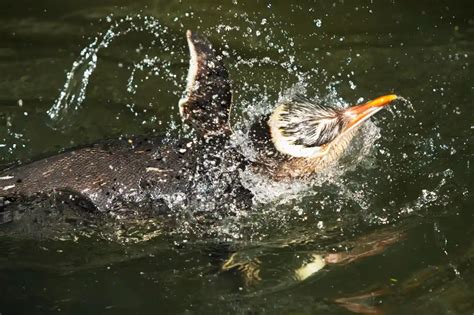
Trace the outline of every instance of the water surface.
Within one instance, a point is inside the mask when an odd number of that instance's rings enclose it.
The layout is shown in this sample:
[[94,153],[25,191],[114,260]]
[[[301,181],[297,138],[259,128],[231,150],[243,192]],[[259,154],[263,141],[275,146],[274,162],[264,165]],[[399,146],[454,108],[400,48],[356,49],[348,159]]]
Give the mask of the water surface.
[[305,1],[301,3],[259,1],[254,3],[199,1],[90,1],[5,1],[0,6],[0,163],[4,166],[104,139],[124,137],[134,134],[167,133],[172,138],[181,128],[176,106],[183,90],[189,60],[184,34],[187,28],[203,32],[224,54],[233,82],[235,110],[232,119],[236,132],[235,138],[245,152],[246,127],[253,118],[272,109],[277,100],[292,90],[303,90],[308,96],[345,106],[394,92],[409,100],[377,114],[362,131],[348,157],[335,168],[322,174],[309,188],[305,184],[288,187],[248,178],[248,185],[253,186],[257,201],[251,214],[222,227],[215,239],[187,233],[162,233],[158,223],[142,222],[121,228],[104,226],[95,231],[62,231],[38,235],[25,228],[17,233],[0,236],[0,314],[56,313],[167,314],[221,313],[226,314],[406,314],[474,314],[474,301],[472,168],[474,18],[472,1],[387,1]]

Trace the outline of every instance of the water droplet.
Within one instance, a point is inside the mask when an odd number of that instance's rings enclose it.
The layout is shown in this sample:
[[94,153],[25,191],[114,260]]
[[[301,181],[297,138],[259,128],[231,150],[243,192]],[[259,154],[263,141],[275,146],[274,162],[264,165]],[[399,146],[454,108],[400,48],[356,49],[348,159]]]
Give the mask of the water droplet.
[[356,89],[356,85],[351,81],[349,81],[350,88],[353,90],[355,90]]

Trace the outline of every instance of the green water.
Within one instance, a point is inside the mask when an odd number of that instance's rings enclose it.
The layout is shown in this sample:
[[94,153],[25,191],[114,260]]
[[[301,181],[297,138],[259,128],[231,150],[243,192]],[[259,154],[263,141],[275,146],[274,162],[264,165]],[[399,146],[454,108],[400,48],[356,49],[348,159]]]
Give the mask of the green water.
[[[474,69],[474,5],[472,1],[294,1],[248,1],[111,1],[3,1],[0,5],[0,163],[4,165],[54,153],[63,149],[121,135],[161,133],[180,124],[176,104],[183,90],[188,62],[185,29],[201,30],[219,50],[226,51],[225,60],[233,80],[236,128],[261,109],[271,109],[280,96],[296,86],[304,89],[308,95],[350,105],[393,92],[408,100],[378,114],[364,130],[373,145],[358,158],[316,182],[313,189],[255,205],[246,222],[236,222],[231,237],[207,238],[183,234],[161,234],[159,230],[134,231],[139,228],[78,233],[31,238],[28,233],[0,236],[0,314],[333,314],[474,314],[474,224],[472,188]],[[88,82],[84,86],[85,66],[72,73],[73,63],[80,62],[82,49],[98,54]],[[324,257],[330,263],[304,280],[297,272],[318,257]],[[84,90],[84,101],[58,102],[62,91],[77,96]],[[52,119],[47,113],[56,103],[61,111]],[[108,29],[116,31],[109,42],[103,39]],[[70,88],[65,87],[68,72],[73,74]],[[224,270],[233,262],[242,266]]]

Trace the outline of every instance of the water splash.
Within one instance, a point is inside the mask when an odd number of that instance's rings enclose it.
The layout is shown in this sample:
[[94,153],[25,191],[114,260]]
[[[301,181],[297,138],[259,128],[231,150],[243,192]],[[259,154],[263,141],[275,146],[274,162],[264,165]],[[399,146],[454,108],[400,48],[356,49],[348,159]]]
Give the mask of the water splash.
[[[313,187],[320,187],[327,182],[334,182],[334,179],[341,177],[346,172],[352,170],[360,164],[360,162],[367,158],[370,154],[374,144],[380,137],[380,130],[375,124],[368,122],[362,126],[358,135],[353,139],[352,144],[338,163],[319,172],[311,181],[297,180],[289,182],[282,181],[277,182],[265,176],[253,173],[250,169],[241,172],[241,180],[243,185],[252,192],[255,204],[264,203],[268,203],[277,201],[283,203],[306,195],[315,194],[316,189]],[[243,155],[248,159],[254,161],[258,159],[258,148],[254,147],[255,144],[250,140],[249,134],[254,123],[256,123],[261,117],[270,113],[275,106],[266,102],[260,102],[253,107],[247,114],[247,120],[243,122],[237,127],[233,137],[233,141]],[[338,96],[336,90],[331,87],[326,95],[318,95],[313,98],[313,102],[330,104],[337,107],[344,108],[350,105]],[[291,99],[293,95],[298,94],[307,95],[307,91],[304,84],[298,84],[281,94],[279,102],[287,99]],[[348,189],[344,189],[347,194],[351,197]]]
[[[78,59],[73,64],[71,69],[66,76],[66,81],[58,97],[52,106],[47,112],[52,121],[56,125],[64,120],[70,120],[71,116],[80,108],[86,98],[86,92],[91,76],[96,68],[98,63],[98,55],[101,50],[107,48],[115,40],[132,32],[144,32],[152,35],[162,46],[169,46],[163,39],[163,35],[168,32],[168,28],[160,24],[158,20],[152,17],[138,15],[133,17],[129,16],[113,21],[109,16],[107,19],[111,24],[108,30],[103,33],[98,35],[90,44],[81,51]],[[161,60],[154,58],[146,58],[135,65],[129,80],[127,90],[132,94],[136,92],[133,82],[134,74],[137,69],[143,70],[144,66],[153,67]]]
[[[302,55],[297,53],[299,42],[287,34],[284,28],[268,27],[270,19],[257,23],[246,17],[248,28],[236,27],[220,24],[215,28],[224,49],[223,54],[233,77],[245,78],[236,94],[240,97],[234,105],[237,109],[232,118],[234,132],[232,143],[247,159],[255,161],[258,155],[249,138],[250,127],[258,119],[272,111],[276,97],[283,99],[295,93],[315,96],[315,101],[343,108],[349,105],[340,94],[340,90],[349,84],[351,90],[357,90],[353,72],[344,79],[344,68],[337,78],[330,76],[325,68],[315,65],[306,70],[300,64]],[[261,229],[273,219],[277,226],[284,226],[292,220],[314,220],[323,229],[340,224],[343,219],[348,225],[361,217],[376,224],[384,224],[393,221],[394,216],[384,216],[383,211],[373,211],[377,193],[368,188],[372,179],[361,177],[351,183],[351,173],[363,173],[374,167],[375,154],[381,154],[391,160],[390,150],[383,148],[373,149],[381,136],[380,128],[370,120],[361,127],[361,131],[339,163],[323,171],[310,182],[277,183],[247,170],[241,171],[240,178],[243,185],[252,192],[254,205],[259,208],[266,208],[261,212],[267,216],[252,226],[257,235],[264,235]],[[79,109],[84,101],[89,80],[97,65],[99,52],[109,46],[114,40],[131,32],[144,32],[149,34],[169,52],[175,48],[173,41],[165,41],[164,36],[169,30],[152,17],[134,16],[112,22],[108,30],[96,38],[82,51],[78,60],[74,63],[59,97],[48,112],[54,123],[63,122]],[[148,70],[150,75],[173,78],[175,86],[179,87],[180,83],[175,73],[171,71],[172,61],[146,55],[131,67],[126,89],[129,94],[136,95],[138,87],[137,74]],[[185,203],[182,194],[160,196],[175,213],[185,213],[179,221],[183,223],[178,232],[189,234],[198,233],[189,215],[196,207],[211,213],[217,204],[212,196],[190,203]],[[232,213],[231,217],[223,219],[213,227],[216,234],[238,240],[254,215],[234,205],[229,205],[228,212]],[[221,177],[228,169],[212,169],[207,179],[194,178],[193,189],[205,196],[211,191],[218,193],[223,191],[224,185]],[[249,57],[233,49],[229,40],[247,38],[249,46],[261,51]],[[165,143],[172,143],[176,135],[183,132],[173,120],[166,133]],[[261,41],[253,42],[257,27]],[[352,66],[352,60],[345,58],[344,67]],[[411,103],[400,96],[399,100],[413,108]],[[403,116],[403,111],[394,107],[397,115]],[[320,82],[326,82],[324,87],[314,87]],[[327,214],[337,214],[328,222]],[[282,80],[275,80],[275,71]],[[278,42],[277,38],[285,38],[285,42]],[[278,22],[272,21],[272,26],[276,26]],[[183,89],[177,88],[177,94]],[[246,33],[241,31],[250,28]]]
[[401,114],[405,111],[398,109],[397,105],[400,104],[407,107],[414,113],[416,113],[416,111],[412,102],[402,96],[397,95],[397,99],[394,102],[394,103],[389,106],[385,107],[387,111],[391,113],[393,117],[399,117],[404,116]]

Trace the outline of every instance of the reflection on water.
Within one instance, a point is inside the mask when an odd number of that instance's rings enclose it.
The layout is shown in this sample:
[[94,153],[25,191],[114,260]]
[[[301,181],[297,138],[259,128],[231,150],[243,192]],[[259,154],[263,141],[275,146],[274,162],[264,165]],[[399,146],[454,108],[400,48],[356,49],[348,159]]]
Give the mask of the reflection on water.
[[7,39],[0,51],[0,70],[4,75],[0,85],[0,158],[4,164],[123,134],[165,133],[171,138],[181,131],[175,105],[184,87],[188,59],[184,35],[185,28],[200,29],[222,51],[234,82],[233,143],[250,159],[255,152],[247,140],[249,123],[272,109],[277,100],[293,88],[341,107],[394,91],[410,101],[393,104],[392,113],[380,112],[362,130],[343,159],[309,183],[276,184],[245,172],[241,174],[245,185],[255,194],[253,209],[216,226],[224,237],[206,238],[184,233],[163,233],[166,222],[153,221],[116,224],[98,222],[90,229],[77,229],[34,240],[4,235],[0,236],[0,313],[65,311],[69,313],[127,312],[200,313],[403,313],[468,314],[474,311],[473,235],[470,158],[472,154],[472,63],[474,24],[467,12],[470,4],[439,3],[430,5],[393,3],[388,5],[323,1],[315,5],[265,3],[243,4],[234,1],[226,4],[143,1],[123,7],[88,4],[60,4],[53,1],[43,8],[36,4],[27,9],[11,2],[11,16],[1,15],[0,34]]

